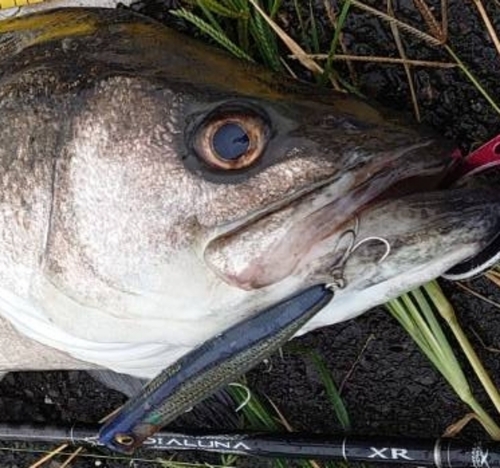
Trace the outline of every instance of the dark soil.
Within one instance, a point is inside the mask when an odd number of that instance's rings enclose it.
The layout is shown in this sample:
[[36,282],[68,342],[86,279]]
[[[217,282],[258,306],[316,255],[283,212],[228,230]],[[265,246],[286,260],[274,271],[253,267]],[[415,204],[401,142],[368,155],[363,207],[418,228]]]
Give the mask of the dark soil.
[[[294,343],[318,351],[325,360],[337,385],[342,384],[342,395],[350,415],[354,432],[358,434],[421,436],[439,436],[450,425],[469,412],[420,353],[413,342],[384,310],[379,307],[356,320],[311,333]],[[125,401],[120,394],[108,390],[81,372],[11,373],[0,384],[0,412],[2,421],[32,421],[68,424],[74,422],[94,422]],[[441,70],[420,68],[414,71],[423,121],[442,133],[453,138],[465,149],[478,145],[500,132],[500,118],[458,69]],[[277,405],[295,429],[317,432],[332,432],[340,429],[326,397],[324,388],[313,366],[286,347],[283,358],[274,355],[270,369],[263,365],[248,375],[249,386],[256,392],[268,395]],[[495,99],[500,102],[500,61],[471,2],[450,0],[449,15],[450,44]],[[456,309],[459,319],[496,383],[500,385],[500,363],[497,352],[485,349],[473,331],[479,336],[486,346],[500,348],[500,310],[444,281],[443,286]],[[407,83],[402,66],[356,65],[357,84],[366,95],[392,107],[411,110]],[[352,54],[398,55],[389,29],[378,20],[356,13],[349,18],[345,30],[345,41]],[[173,2],[157,0],[139,4],[140,11],[182,29],[190,29],[166,13]],[[34,453],[14,452],[10,450],[0,451],[0,467],[26,467],[40,456]],[[81,457],[74,463],[76,467],[146,466],[146,461],[106,460]],[[408,54],[411,58],[449,60],[444,53],[407,39]],[[393,1],[398,16],[411,23],[422,26],[411,0]],[[483,278],[469,283],[474,289],[500,303],[500,290]],[[317,2],[317,15],[322,31],[323,50],[327,50],[332,36],[321,2]],[[500,31],[500,5],[490,0],[487,5],[496,29]],[[208,417],[189,414],[178,424],[206,426]],[[463,437],[486,437],[477,425],[473,424],[463,432]],[[281,22],[293,17],[293,2],[286,2]],[[217,425],[221,430],[230,427],[229,419],[221,413]],[[8,447],[31,451],[38,447],[8,443]],[[487,408],[492,409],[483,392],[477,388],[477,395]],[[299,34],[292,21],[289,25],[292,34]],[[372,1],[379,8],[385,8],[385,2]],[[218,457],[208,459],[219,464]],[[252,466],[264,466],[259,460]],[[238,465],[248,464],[240,459]]]

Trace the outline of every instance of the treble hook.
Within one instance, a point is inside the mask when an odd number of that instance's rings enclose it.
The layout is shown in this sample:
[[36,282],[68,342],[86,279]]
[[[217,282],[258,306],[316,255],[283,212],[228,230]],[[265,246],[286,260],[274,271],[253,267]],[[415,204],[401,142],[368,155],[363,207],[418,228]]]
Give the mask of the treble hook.
[[382,256],[377,262],[377,265],[381,264],[388,256],[390,254],[391,250],[391,246],[389,242],[387,239],[377,236],[370,236],[368,237],[363,239],[356,244],[355,244],[350,253],[352,254],[362,245],[368,242],[375,241],[376,241],[380,242],[384,244],[386,248],[386,250]]
[[349,235],[351,236],[349,244],[337,265],[331,271],[332,281],[326,285],[328,288],[333,290],[346,288],[347,282],[344,275],[346,266],[349,259],[355,252],[358,248],[367,243],[375,241],[384,244],[385,248],[385,252],[377,262],[379,266],[389,255],[391,251],[391,246],[388,240],[379,236],[370,236],[356,242],[356,239],[359,233],[359,227],[360,223],[358,215],[354,219],[355,224],[354,227],[343,232],[340,236],[333,251],[335,253],[339,248],[341,242],[345,237]]

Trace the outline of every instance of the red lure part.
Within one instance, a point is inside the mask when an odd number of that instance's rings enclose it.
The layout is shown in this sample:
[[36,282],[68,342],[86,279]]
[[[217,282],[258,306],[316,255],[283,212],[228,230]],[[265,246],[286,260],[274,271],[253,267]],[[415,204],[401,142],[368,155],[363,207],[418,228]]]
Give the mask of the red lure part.
[[458,149],[452,155],[458,162],[455,175],[457,179],[465,175],[468,175],[500,165],[500,134],[499,134],[477,149],[464,158],[462,154]]

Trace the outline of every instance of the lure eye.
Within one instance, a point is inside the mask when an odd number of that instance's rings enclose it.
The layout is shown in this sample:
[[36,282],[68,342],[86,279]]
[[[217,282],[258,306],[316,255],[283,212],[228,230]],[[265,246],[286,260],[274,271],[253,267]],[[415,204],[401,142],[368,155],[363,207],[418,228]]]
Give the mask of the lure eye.
[[254,113],[231,112],[213,116],[199,129],[195,138],[194,147],[199,157],[212,167],[223,170],[237,170],[247,168],[259,160],[263,153],[269,134],[268,126],[262,117]]

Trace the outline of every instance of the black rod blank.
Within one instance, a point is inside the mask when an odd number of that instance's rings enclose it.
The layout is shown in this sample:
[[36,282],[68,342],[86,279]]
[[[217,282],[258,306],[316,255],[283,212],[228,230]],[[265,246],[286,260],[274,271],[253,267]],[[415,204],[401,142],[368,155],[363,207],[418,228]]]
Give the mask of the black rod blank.
[[[355,462],[396,464],[402,466],[421,466],[441,468],[488,468],[500,467],[500,444],[465,443],[452,439],[410,439],[390,437],[378,437],[313,435],[296,433],[273,434],[269,433],[236,433],[218,434],[202,432],[159,432],[144,441],[142,450],[171,451],[196,451],[268,457],[280,457],[294,459],[310,459]],[[41,442],[45,443],[100,446],[98,439],[99,426],[51,427],[53,426],[0,424],[0,441],[12,441]]]

